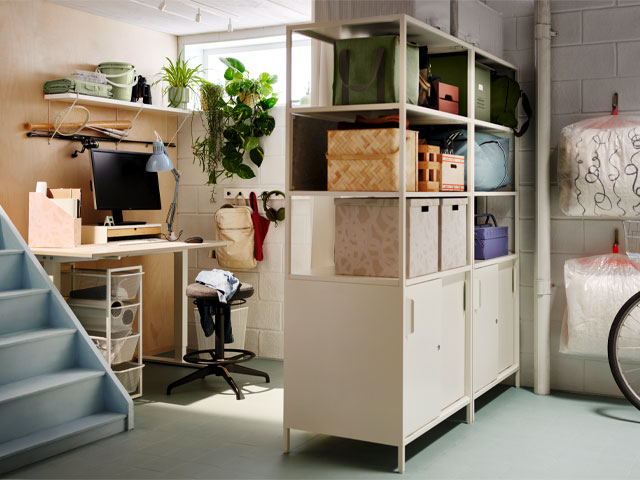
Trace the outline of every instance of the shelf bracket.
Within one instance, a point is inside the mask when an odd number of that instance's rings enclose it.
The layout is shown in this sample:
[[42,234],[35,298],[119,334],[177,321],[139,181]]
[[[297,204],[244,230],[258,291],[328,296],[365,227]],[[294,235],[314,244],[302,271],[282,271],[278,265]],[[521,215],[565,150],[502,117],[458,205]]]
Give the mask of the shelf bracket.
[[187,116],[186,115],[178,127],[176,131],[168,143],[173,143],[174,139],[175,139],[182,128],[184,124],[189,117]]
[[80,94],[76,93],[76,97],[59,123],[56,127],[52,135],[49,137],[48,141],[48,145],[50,145],[53,138],[55,138],[58,133],[59,129],[64,123],[65,120],[71,112],[78,101],[79,99],[79,95]]
[[133,127],[137,119],[144,108],[144,103],[141,103],[140,106],[131,122],[131,125],[125,130],[123,134],[120,138],[117,144],[118,146],[122,142],[123,138],[128,136],[128,134]]

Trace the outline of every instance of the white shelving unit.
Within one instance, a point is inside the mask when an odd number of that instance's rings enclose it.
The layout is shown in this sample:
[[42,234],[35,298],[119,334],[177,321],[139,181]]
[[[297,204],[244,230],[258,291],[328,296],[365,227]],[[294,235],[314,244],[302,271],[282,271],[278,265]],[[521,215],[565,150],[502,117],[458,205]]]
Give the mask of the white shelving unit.
[[[476,398],[512,375],[519,386],[518,244],[519,240],[517,176],[517,141],[509,128],[475,119],[475,62],[518,77],[517,67],[404,14],[366,19],[287,26],[287,124],[285,333],[284,408],[284,449],[289,452],[292,430],[302,430],[394,446],[398,448],[398,472],[404,472],[406,445],[456,412],[466,408],[466,422],[474,421]],[[398,35],[402,46],[406,41],[429,46],[429,53],[465,53],[467,57],[467,116],[449,114],[403,102],[373,105],[291,107],[292,35],[302,35],[331,44],[337,39],[381,35]],[[404,138],[407,118],[411,126],[442,125],[467,129],[467,191],[442,193],[408,192],[403,184],[399,192],[341,192],[295,187],[296,169],[317,171],[322,156],[300,155],[300,148],[312,150],[311,144],[328,129],[328,122],[353,121],[356,114],[370,116],[396,113],[400,118],[400,138]],[[333,253],[331,202],[340,197],[398,198],[399,245],[398,278],[365,277],[336,275],[330,260]],[[432,198],[466,197],[469,201],[467,215],[467,266],[410,279],[406,278],[407,198]],[[474,139],[476,130],[510,138],[512,162],[510,191],[474,192]],[[504,257],[481,261],[474,261],[474,218],[476,203],[486,209],[497,208],[509,220],[510,254]],[[303,137],[293,124],[300,116],[320,123]],[[399,98],[406,98],[406,55],[401,48]],[[398,178],[405,179],[405,144],[401,142]],[[310,215],[296,215],[297,201],[311,202]],[[304,262],[309,268],[301,268],[298,253],[310,250]]]
[[63,288],[68,303],[103,356],[132,398],[139,398],[142,394],[142,370],[144,366],[142,362],[142,279],[143,273],[141,265],[103,270],[74,268],[64,273]]

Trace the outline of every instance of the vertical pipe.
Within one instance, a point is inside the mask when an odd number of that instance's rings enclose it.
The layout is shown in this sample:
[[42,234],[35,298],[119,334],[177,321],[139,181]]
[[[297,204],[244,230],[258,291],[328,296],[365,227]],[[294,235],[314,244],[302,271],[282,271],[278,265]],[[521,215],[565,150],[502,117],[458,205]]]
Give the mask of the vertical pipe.
[[450,0],[450,35],[457,37],[458,35],[458,27],[459,25],[458,14],[459,0]]
[[536,186],[536,246],[534,306],[534,392],[538,394],[549,394],[550,390],[550,226],[549,152],[550,148],[551,68],[551,23],[550,0],[535,0],[536,80],[536,161],[537,165]]

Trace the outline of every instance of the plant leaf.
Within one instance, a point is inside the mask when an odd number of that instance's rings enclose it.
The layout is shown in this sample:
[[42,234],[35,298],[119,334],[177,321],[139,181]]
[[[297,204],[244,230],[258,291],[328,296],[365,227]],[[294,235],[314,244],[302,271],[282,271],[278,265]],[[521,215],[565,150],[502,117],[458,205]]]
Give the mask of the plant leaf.
[[224,78],[227,80],[232,80],[234,77],[234,73],[237,73],[230,67],[226,69],[224,73]]
[[270,78],[270,74],[266,72],[264,72],[259,75],[258,80],[262,83],[268,83],[268,79]]
[[243,147],[245,151],[249,151],[254,149],[259,146],[258,145],[258,140],[255,136],[246,137]]
[[250,151],[250,158],[253,163],[258,167],[260,167],[263,161],[264,157],[264,152],[263,147],[259,146]]
[[245,66],[238,60],[234,58],[230,57],[222,57],[221,56],[220,61],[229,67],[234,69],[239,72],[243,73],[247,70],[245,70]]
[[273,108],[276,104],[278,100],[278,98],[277,96],[273,96],[266,99],[266,100],[268,107],[267,109],[269,109]]
[[235,173],[241,178],[243,179],[247,179],[254,178],[255,174],[252,169],[248,165],[244,164],[240,164],[237,168]]
[[270,75],[267,80],[267,83],[272,84],[273,84],[278,82],[278,76],[276,75]]
[[233,119],[237,122],[241,122],[245,120],[250,117],[253,112],[252,108],[247,105],[242,103],[238,103],[233,109]]

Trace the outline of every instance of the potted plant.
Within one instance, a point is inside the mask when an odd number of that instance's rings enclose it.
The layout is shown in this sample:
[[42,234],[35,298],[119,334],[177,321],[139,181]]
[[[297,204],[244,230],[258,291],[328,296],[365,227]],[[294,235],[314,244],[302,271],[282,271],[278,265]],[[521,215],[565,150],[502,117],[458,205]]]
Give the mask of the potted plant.
[[277,97],[273,92],[273,84],[277,82],[277,76],[262,72],[257,78],[251,78],[241,62],[233,58],[220,58],[227,68],[224,74],[225,86],[211,84],[207,82],[202,82],[201,90],[203,123],[207,133],[204,138],[195,140],[193,144],[194,155],[199,161],[204,172],[208,174],[208,183],[214,185],[222,178],[231,178],[236,175],[244,180],[256,177],[252,167],[244,161],[247,153],[252,164],[259,169],[264,157],[264,150],[259,144],[259,138],[270,135],[275,127],[275,119],[267,112],[277,104]]
[[168,96],[170,107],[186,109],[189,101],[189,91],[196,93],[196,86],[203,81],[199,76],[201,69],[201,65],[192,68],[188,66],[188,61],[182,58],[182,52],[179,52],[175,63],[167,56],[168,65],[162,67],[161,71],[158,75],[159,79],[155,81],[153,85],[163,81],[167,84],[163,87],[163,94]]

